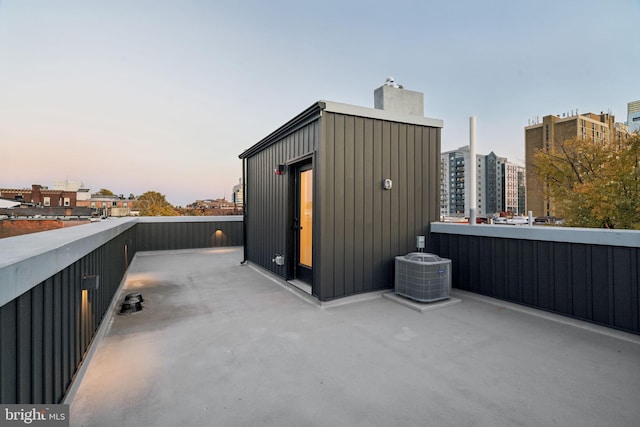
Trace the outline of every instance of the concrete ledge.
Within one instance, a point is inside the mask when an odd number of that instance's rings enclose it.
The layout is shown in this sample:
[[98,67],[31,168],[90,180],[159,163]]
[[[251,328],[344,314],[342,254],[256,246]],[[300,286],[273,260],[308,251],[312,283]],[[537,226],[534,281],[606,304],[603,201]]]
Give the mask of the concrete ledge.
[[290,283],[285,280],[278,277],[273,273],[271,271],[267,270],[260,266],[247,261],[244,265],[252,269],[263,276],[281,287],[286,290],[290,292],[299,298],[308,303],[315,306],[320,306],[320,301],[314,296],[310,294]]
[[134,226],[138,220],[134,218],[122,218],[103,221],[69,228],[65,228],[37,233],[0,239],[0,303],[0,307],[21,295],[39,283],[47,279],[124,232]]
[[272,272],[248,261],[247,264],[245,264],[266,278],[277,284],[306,302],[320,308],[333,308],[346,305],[351,304],[379,299],[385,294],[392,291],[389,289],[368,292],[344,297],[328,301],[321,301],[316,297],[297,286],[277,276]]
[[483,224],[476,225],[433,222],[430,226],[431,233],[451,234],[502,238],[572,243],[632,247],[640,247],[640,231],[632,230],[618,230],[546,226],[512,226]]
[[9,302],[111,240],[139,223],[179,223],[202,222],[242,222],[243,217],[236,215],[222,216],[130,217],[113,218],[80,226],[59,229],[0,239],[0,307]]
[[374,300],[378,299],[391,292],[391,289],[383,289],[385,290],[372,291],[354,295],[343,297],[338,298],[330,301],[321,302],[320,304],[322,308],[332,308],[346,305]]
[[405,297],[399,295],[394,292],[388,292],[383,295],[383,297],[391,300],[401,305],[422,313],[429,311],[435,310],[457,304],[461,302],[461,299],[452,297],[448,299],[430,303],[422,302],[415,301]]

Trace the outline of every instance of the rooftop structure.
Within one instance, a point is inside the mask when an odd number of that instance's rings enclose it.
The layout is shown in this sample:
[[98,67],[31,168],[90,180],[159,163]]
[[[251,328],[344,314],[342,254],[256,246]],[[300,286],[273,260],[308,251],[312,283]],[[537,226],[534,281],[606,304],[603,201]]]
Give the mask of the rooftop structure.
[[438,169],[442,120],[424,117],[417,108],[423,100],[402,89],[386,85],[378,89],[383,99],[392,98],[393,102],[384,101],[384,109],[370,108],[327,101],[316,102],[241,154],[246,185],[244,193],[245,225],[245,259],[259,265],[280,277],[291,281],[323,301],[374,290],[392,288],[393,256],[415,250],[415,237],[427,233],[429,223],[439,218],[439,180]]

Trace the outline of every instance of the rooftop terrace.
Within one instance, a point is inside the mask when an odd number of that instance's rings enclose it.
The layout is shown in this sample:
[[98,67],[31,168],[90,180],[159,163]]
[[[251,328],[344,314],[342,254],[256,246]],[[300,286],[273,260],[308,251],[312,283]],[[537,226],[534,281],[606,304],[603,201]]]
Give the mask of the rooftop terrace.
[[[199,425],[236,426],[251,425],[298,426],[419,425],[452,426],[635,426],[640,418],[640,336],[458,290],[452,295],[461,301],[421,313],[408,308],[379,293],[344,298],[323,305],[252,266],[241,266],[242,248],[215,248],[171,251],[138,252],[130,266],[66,400],[71,406],[71,426],[186,426]],[[115,314],[124,294],[134,291],[144,294],[145,310],[128,316]]]

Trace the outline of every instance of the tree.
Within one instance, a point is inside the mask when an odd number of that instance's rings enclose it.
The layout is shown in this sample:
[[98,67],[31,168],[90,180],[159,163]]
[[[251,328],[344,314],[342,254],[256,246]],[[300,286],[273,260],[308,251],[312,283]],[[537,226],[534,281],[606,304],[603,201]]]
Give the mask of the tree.
[[148,191],[138,197],[137,204],[141,216],[176,216],[179,214],[172,205],[166,200],[165,196],[158,192],[154,191]]
[[114,193],[108,189],[104,188],[103,188],[98,191],[98,194],[100,194],[104,196],[114,196]]
[[535,155],[533,171],[546,186],[545,192],[568,226],[640,229],[640,135],[636,133],[626,140],[601,143],[576,138],[563,141],[548,151],[540,151]]

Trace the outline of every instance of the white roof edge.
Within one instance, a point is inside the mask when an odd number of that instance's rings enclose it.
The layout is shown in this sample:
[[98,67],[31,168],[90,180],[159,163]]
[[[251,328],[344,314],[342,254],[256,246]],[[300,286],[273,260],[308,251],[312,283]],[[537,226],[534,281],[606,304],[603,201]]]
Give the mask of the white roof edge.
[[630,247],[640,247],[640,231],[634,230],[620,230],[547,226],[525,226],[491,225],[486,224],[478,225],[461,224],[434,222],[431,226],[431,232],[438,233],[468,235],[484,237],[509,238],[514,239],[531,240],[584,244]]
[[395,113],[390,111],[347,104],[322,100],[318,103],[324,106],[323,110],[331,112],[377,119],[432,127],[443,128],[443,120],[399,113]]
[[231,215],[227,216],[178,217],[132,217],[114,218],[89,224],[5,238],[0,240],[0,289],[0,307],[62,270],[124,232],[139,223],[170,222],[213,222],[242,221],[242,216]]
[[10,201],[6,199],[0,199],[0,208],[7,208],[20,206],[21,203],[19,202]]

